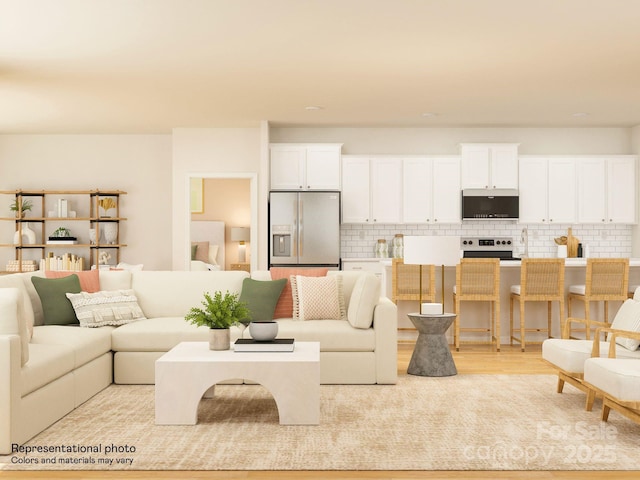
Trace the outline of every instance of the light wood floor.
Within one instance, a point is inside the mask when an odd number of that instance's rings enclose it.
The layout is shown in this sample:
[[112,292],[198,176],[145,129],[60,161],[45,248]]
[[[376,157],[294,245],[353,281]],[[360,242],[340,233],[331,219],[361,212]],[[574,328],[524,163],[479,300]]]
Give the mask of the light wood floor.
[[[121,479],[132,480],[152,478],[157,479],[212,479],[217,480],[230,479],[265,480],[322,480],[326,479],[337,480],[370,479],[375,480],[446,479],[510,479],[519,478],[532,480],[617,479],[640,479],[640,472],[584,472],[540,471],[504,472],[493,471],[487,472],[453,471],[378,471],[374,472],[354,471],[271,471],[247,472],[243,471],[205,472],[198,471],[180,472],[146,472],[142,471],[126,472],[51,472],[0,472],[0,478],[13,479],[35,478],[40,479]],[[519,346],[502,345],[500,354],[493,351],[489,346],[479,345],[461,345],[461,352],[452,352],[459,374],[542,374],[555,372],[541,358],[541,349],[539,345],[527,345],[527,352],[521,353]],[[413,350],[414,343],[410,341],[400,341],[398,351],[398,365],[399,373],[405,373]]]

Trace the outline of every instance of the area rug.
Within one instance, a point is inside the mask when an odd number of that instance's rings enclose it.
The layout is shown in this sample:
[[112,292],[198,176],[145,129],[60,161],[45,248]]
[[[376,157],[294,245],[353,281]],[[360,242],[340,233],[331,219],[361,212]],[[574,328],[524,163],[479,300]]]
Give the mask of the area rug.
[[640,469],[640,426],[612,411],[608,424],[599,421],[600,402],[591,413],[584,410],[584,394],[567,385],[563,394],[556,394],[556,377],[552,375],[463,375],[439,378],[400,376],[397,386],[321,386],[321,423],[316,426],[280,426],[275,402],[267,390],[259,385],[225,385],[216,387],[216,397],[200,401],[197,426],[155,426],[154,421],[154,387],[112,385],[21,447],[21,451],[0,458],[0,469],[11,470],[633,470]]

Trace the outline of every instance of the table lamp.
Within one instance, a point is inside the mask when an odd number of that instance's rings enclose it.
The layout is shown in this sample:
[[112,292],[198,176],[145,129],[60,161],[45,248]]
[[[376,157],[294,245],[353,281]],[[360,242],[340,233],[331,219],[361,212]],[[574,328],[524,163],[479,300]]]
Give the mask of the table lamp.
[[460,236],[433,236],[404,236],[404,263],[409,264],[420,265],[420,313],[423,314],[422,293],[422,265],[441,265],[441,276],[442,290],[441,294],[442,304],[441,313],[444,313],[444,266],[456,266],[460,260]]
[[246,242],[250,240],[250,228],[246,227],[231,227],[231,241],[235,242],[239,242],[238,253],[238,263],[246,263]]

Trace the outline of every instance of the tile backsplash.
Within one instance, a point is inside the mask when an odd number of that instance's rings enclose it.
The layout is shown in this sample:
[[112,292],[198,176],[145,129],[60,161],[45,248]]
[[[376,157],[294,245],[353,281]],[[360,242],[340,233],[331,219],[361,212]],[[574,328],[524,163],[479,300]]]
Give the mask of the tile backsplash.
[[557,249],[554,239],[567,234],[568,228],[572,228],[572,234],[583,244],[583,248],[588,245],[589,253],[591,257],[630,257],[632,252],[632,225],[609,225],[605,227],[597,224],[589,225],[560,224],[552,225],[524,225],[506,221],[466,221],[462,224],[420,225],[406,224],[382,224],[376,225],[342,224],[341,229],[341,258],[375,258],[375,246],[378,239],[386,239],[389,246],[389,256],[392,255],[391,246],[394,235],[400,233],[407,235],[442,235],[465,236],[510,237],[514,239],[514,253],[519,254],[518,250],[522,245],[520,241],[522,231],[525,226],[528,231],[530,257],[555,257]]

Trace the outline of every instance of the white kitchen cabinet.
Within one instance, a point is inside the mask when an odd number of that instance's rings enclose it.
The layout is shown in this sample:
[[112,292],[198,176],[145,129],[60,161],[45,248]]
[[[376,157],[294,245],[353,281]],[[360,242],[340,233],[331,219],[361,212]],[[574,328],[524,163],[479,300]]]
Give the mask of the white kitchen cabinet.
[[461,223],[460,196],[460,157],[442,156],[429,156],[427,157],[408,157],[403,159],[403,223]]
[[557,223],[574,223],[576,219],[576,173],[575,162],[574,158],[526,156],[519,159],[519,197],[520,205],[519,222],[544,224]]
[[342,223],[365,223],[369,224],[380,223],[401,223],[402,160],[398,157],[379,156],[381,157],[350,155],[344,155],[342,162]]
[[622,156],[624,157],[608,158],[607,179],[607,218],[610,223],[618,223],[633,224],[637,222],[636,213],[636,206],[637,198],[636,187],[637,183],[636,178],[636,170],[637,156]]
[[636,222],[636,169],[635,165],[637,160],[636,156],[625,156],[603,157],[595,157],[577,158],[578,222],[599,224],[606,223],[616,223],[631,224]]
[[342,159],[342,223],[368,223],[370,219],[370,198],[371,194],[370,179],[370,162],[368,156],[348,156],[344,155]]
[[271,144],[270,149],[270,190],[339,190],[341,177],[340,169],[341,165],[341,144]]
[[518,144],[461,144],[461,189],[506,188],[518,188]]

